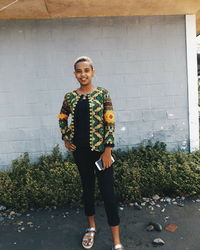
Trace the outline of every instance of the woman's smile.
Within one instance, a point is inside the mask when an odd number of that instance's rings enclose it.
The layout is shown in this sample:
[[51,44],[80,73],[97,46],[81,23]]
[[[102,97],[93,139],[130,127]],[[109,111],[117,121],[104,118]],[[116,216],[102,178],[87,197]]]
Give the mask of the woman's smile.
[[84,81],[88,80],[86,79],[88,78],[82,78],[79,80]]

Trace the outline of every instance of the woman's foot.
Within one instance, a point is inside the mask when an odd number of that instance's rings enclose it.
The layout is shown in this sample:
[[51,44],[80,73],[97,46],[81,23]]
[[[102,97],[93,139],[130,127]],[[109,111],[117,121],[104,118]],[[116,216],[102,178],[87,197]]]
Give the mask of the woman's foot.
[[122,244],[121,245],[120,236],[120,229],[119,225],[115,226],[111,226],[111,230],[113,239],[113,243],[112,250],[124,250],[124,248]]
[[112,250],[125,250],[122,244],[116,244],[112,246]]
[[93,247],[92,246],[94,245],[94,237],[96,232],[96,228],[94,227],[89,227],[91,228],[87,228],[82,240],[82,245],[85,249],[89,249]]

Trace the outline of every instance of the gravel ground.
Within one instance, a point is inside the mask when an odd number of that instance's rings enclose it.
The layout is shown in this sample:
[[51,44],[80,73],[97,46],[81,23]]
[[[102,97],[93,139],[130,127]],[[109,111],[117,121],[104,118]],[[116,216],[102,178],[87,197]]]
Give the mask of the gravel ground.
[[[162,246],[157,246],[157,249],[170,250],[200,250],[200,201],[199,197],[189,198],[185,199],[181,197],[175,200],[167,199],[152,200],[154,199],[144,199],[137,207],[137,204],[130,204],[127,206],[120,205],[119,209],[121,221],[121,238],[126,250],[131,250],[156,249],[151,242],[156,238],[160,238],[166,243]],[[86,226],[86,219],[82,208],[78,209],[58,208],[53,207],[40,210],[32,210],[22,214],[17,213],[16,211],[6,210],[0,212],[0,250],[8,250],[12,249],[21,250],[76,250],[83,249],[81,246],[81,239]],[[94,250],[111,250],[112,239],[110,231],[107,223],[103,206],[96,206],[96,216],[97,232],[95,240]],[[149,222],[159,223],[163,228],[161,232],[154,230],[150,232],[146,231]],[[170,224],[174,224],[178,227],[174,232],[169,231],[164,228]]]

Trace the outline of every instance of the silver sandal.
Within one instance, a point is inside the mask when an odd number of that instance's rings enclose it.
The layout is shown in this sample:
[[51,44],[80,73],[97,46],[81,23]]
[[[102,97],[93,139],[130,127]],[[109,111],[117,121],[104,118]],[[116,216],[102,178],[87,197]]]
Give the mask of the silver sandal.
[[[94,243],[94,238],[96,231],[97,230],[93,227],[89,227],[91,228],[87,228],[83,237],[82,241],[82,245],[85,249],[89,249],[93,247]],[[89,236],[92,238],[87,238],[87,236]]]
[[112,250],[116,250],[121,248],[121,249],[125,250],[122,244],[117,244],[114,246],[112,246]]

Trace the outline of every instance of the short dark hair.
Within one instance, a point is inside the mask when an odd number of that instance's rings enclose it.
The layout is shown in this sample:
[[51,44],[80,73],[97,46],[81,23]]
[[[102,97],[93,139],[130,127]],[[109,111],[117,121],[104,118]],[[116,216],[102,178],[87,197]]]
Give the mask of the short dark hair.
[[74,69],[76,72],[76,65],[80,62],[88,62],[90,65],[93,71],[93,61],[91,60],[92,59],[86,56],[80,56],[82,57],[78,57],[75,61],[74,65]]

